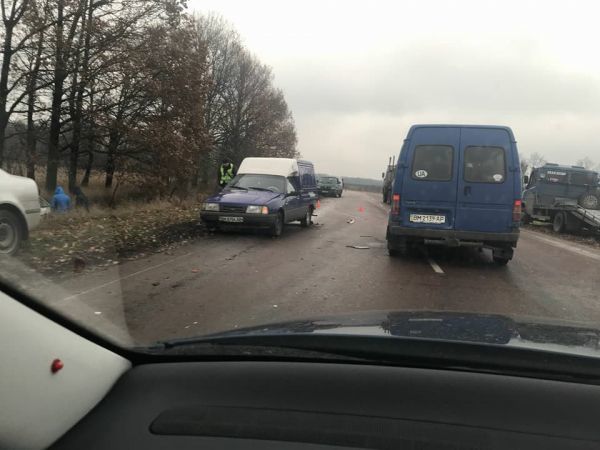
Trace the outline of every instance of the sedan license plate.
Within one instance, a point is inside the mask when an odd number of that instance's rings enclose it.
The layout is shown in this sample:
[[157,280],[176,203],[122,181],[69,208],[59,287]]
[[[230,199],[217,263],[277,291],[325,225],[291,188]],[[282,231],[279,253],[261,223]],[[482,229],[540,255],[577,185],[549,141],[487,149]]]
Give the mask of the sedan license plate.
[[224,222],[235,223],[239,223],[243,222],[244,218],[243,217],[225,216],[220,216],[219,219],[219,221]]
[[441,224],[445,223],[445,216],[441,215],[418,214],[410,214],[409,218],[410,222],[415,223]]

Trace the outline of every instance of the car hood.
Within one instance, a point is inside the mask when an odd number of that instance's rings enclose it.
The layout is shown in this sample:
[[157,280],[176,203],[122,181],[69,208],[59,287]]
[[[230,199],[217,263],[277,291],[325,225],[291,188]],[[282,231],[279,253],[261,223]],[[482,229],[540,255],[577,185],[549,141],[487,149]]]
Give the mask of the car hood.
[[218,194],[207,199],[207,202],[225,203],[244,204],[244,205],[251,204],[258,204],[260,205],[265,204],[278,197],[284,196],[281,194],[266,191],[250,190],[246,191],[238,190],[226,190],[228,189],[222,191]]
[[377,311],[284,322],[240,329],[212,335],[210,337],[225,337],[259,335],[294,334],[324,334],[381,336],[452,341],[515,346],[582,354],[599,357],[600,347],[600,332],[595,329],[572,324],[540,322],[534,319],[523,320],[501,315],[435,311]]

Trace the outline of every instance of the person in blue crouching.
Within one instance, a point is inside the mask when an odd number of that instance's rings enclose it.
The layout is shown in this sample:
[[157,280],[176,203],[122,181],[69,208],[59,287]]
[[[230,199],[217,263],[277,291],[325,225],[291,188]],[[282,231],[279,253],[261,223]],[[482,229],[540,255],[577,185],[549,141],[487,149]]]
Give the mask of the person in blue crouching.
[[66,194],[61,186],[58,186],[55,191],[53,198],[52,196],[51,206],[52,210],[56,212],[63,213],[67,212],[71,207],[71,201],[70,197]]

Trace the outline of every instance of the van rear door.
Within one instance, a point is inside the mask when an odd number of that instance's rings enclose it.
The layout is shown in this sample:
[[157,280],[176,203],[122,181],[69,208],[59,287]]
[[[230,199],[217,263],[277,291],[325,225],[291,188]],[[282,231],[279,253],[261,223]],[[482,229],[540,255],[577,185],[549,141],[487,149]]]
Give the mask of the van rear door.
[[460,142],[460,152],[457,200],[456,229],[464,231],[495,232],[503,233],[512,231],[512,212],[515,199],[514,188],[514,169],[516,148],[507,130],[500,128],[462,128]]
[[401,196],[401,218],[403,226],[415,228],[454,229],[454,225],[457,196],[457,176],[458,152],[460,141],[460,128],[454,127],[418,127],[413,130],[408,142],[408,155],[404,161]]

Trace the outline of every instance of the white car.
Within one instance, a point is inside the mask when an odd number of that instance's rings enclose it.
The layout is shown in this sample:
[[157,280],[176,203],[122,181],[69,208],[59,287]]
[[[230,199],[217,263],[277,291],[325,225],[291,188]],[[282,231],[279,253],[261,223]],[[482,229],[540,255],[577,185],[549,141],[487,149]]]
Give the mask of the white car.
[[0,169],[0,254],[14,254],[18,249],[22,241],[28,238],[30,231],[40,223],[41,212],[38,187],[35,181],[29,178],[12,175]]

